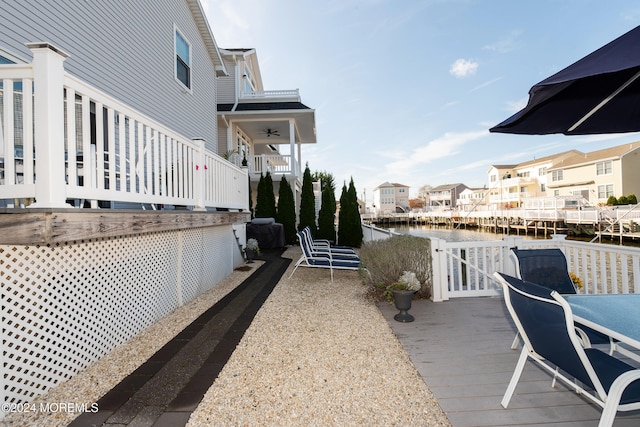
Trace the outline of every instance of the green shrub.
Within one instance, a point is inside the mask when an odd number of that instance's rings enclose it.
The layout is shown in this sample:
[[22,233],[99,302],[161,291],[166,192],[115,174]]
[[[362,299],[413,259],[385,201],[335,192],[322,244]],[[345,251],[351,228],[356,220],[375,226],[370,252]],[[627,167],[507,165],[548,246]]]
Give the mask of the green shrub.
[[387,239],[363,243],[359,253],[361,264],[367,270],[361,270],[361,276],[365,284],[372,286],[377,289],[383,291],[393,283],[398,281],[405,271],[414,272],[421,283],[421,289],[416,293],[420,298],[430,298],[432,283],[432,269],[430,245],[430,240],[426,238],[406,235],[399,235]]
[[614,196],[610,196],[607,201],[606,204],[609,205],[614,206],[618,204],[618,201],[616,197]]

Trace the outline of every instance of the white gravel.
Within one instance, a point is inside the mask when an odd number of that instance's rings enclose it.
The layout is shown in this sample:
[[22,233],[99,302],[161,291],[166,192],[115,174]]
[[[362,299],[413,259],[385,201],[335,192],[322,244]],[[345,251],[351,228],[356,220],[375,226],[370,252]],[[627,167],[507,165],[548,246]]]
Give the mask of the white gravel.
[[[328,270],[301,268],[289,280],[292,264],[258,313],[244,337],[189,421],[189,427],[219,426],[450,426],[449,422],[375,304],[366,298],[366,289],[355,271],[337,271],[332,284]],[[215,288],[175,311],[76,376],[39,397],[36,402],[94,402],[152,355],[177,333],[246,278],[251,272],[235,272]],[[66,426],[74,417],[73,413],[35,413],[9,415],[4,421],[6,426]],[[299,247],[288,248],[284,255],[295,260],[299,257]],[[256,261],[254,268],[262,265]]]

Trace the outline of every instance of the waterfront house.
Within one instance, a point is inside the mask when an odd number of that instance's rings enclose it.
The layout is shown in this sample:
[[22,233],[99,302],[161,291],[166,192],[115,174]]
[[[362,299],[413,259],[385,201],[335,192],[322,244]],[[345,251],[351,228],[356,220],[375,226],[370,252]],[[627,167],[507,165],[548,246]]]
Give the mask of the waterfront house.
[[547,186],[548,192],[555,196],[580,195],[592,204],[605,204],[610,196],[620,197],[632,194],[640,195],[640,142],[634,142],[586,153],[577,153],[554,164],[548,171],[549,179]]
[[485,210],[487,207],[487,203],[489,192],[485,186],[481,188],[467,188],[459,193],[456,205],[458,209],[464,212],[471,212],[475,210]]
[[489,187],[489,204],[492,209],[501,209],[522,208],[528,199],[547,195],[547,189],[548,171],[564,160],[580,153],[577,149],[568,151],[512,165],[493,165],[488,169]]
[[464,190],[468,188],[467,186],[461,183],[455,183],[453,184],[445,184],[433,188],[428,191],[429,199],[429,204],[432,208],[436,207],[445,210],[455,208],[458,197]]
[[373,201],[374,213],[377,215],[382,215],[394,213],[403,213],[409,211],[409,187],[405,185],[397,183],[391,183],[387,181],[374,188],[373,193]]
[[302,187],[303,161],[301,155],[301,144],[316,144],[315,111],[301,102],[301,97],[298,89],[274,90],[264,90],[256,49],[222,49],[221,53],[228,75],[219,78],[217,98],[218,148],[219,154],[228,157],[239,165],[246,164],[251,182],[253,198],[257,196],[257,186],[260,176],[270,171],[274,185],[274,190],[277,194],[282,176],[287,179],[295,193],[296,206],[298,206]]
[[[66,0],[0,3],[0,199],[3,207],[0,213],[0,274],[3,324],[0,402],[24,403],[70,377],[181,305],[216,285],[243,261],[244,222],[248,221],[248,172],[220,156],[217,105],[218,80],[229,75],[199,0],[80,2]],[[281,135],[299,131],[293,118]]]

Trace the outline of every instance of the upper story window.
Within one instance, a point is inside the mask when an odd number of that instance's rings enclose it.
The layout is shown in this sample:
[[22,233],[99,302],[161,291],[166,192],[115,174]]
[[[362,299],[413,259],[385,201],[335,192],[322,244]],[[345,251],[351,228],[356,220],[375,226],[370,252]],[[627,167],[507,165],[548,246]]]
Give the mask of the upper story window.
[[601,175],[609,175],[613,173],[612,166],[612,162],[613,161],[609,160],[607,161],[597,162],[596,165],[596,175],[600,176]]
[[14,64],[15,62],[9,59],[4,57],[5,56],[0,55],[0,65],[7,64]]
[[175,27],[175,57],[176,61],[175,68],[175,76],[178,81],[184,85],[187,89],[191,90],[192,75],[191,56],[191,46],[185,37]]
[[560,181],[564,180],[563,175],[563,170],[554,170],[553,172],[552,170],[551,177],[553,182]]
[[518,172],[516,176],[518,177],[525,178],[529,178],[530,176],[530,171],[525,171],[527,172]]
[[545,176],[547,173],[547,167],[542,167],[538,169],[538,176]]
[[490,182],[496,182],[497,180],[497,175],[493,174],[494,175],[490,175]]

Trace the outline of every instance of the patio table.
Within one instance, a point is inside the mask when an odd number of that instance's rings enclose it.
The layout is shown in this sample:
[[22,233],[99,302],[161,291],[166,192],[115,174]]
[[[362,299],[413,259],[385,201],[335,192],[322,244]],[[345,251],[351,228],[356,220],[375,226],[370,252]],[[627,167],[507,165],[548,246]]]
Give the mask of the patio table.
[[636,349],[640,349],[640,294],[610,294],[606,295],[563,295],[571,307],[575,321],[607,335]]

